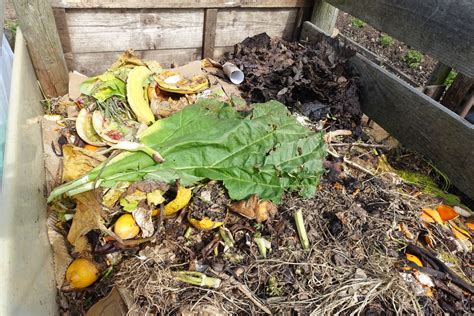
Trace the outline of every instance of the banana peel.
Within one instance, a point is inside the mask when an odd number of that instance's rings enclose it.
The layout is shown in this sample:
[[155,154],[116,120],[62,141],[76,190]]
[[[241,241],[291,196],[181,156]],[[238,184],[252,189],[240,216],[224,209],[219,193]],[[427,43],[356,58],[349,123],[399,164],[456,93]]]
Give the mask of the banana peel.
[[92,119],[92,113],[83,108],[79,112],[78,116],[76,120],[76,130],[80,138],[87,143],[92,145],[101,147],[102,146],[106,146],[106,144],[103,140],[94,129]]
[[147,82],[148,78],[152,75],[152,71],[145,66],[137,66],[131,70],[128,76],[127,83],[127,98],[129,104],[136,116],[138,121],[147,125],[149,125],[155,121],[155,119],[149,105],[149,101],[147,95]]
[[[200,230],[211,230],[216,228],[225,224],[225,220],[213,220],[208,217],[207,216],[201,219],[195,218],[193,216],[190,212],[188,215],[188,220],[191,225]],[[216,210],[216,212],[220,213],[224,213],[219,210]]]
[[200,92],[208,88],[209,85],[206,74],[199,74],[194,76],[190,79],[185,77],[179,73],[175,71],[171,70],[166,70],[155,76],[154,77],[160,89],[164,91],[181,94],[195,94]]
[[[170,216],[176,213],[187,205],[191,199],[192,195],[192,190],[179,185],[178,188],[176,198],[172,200],[172,201],[165,205],[164,210],[164,216]],[[158,215],[160,211],[159,207],[152,212],[152,216]]]

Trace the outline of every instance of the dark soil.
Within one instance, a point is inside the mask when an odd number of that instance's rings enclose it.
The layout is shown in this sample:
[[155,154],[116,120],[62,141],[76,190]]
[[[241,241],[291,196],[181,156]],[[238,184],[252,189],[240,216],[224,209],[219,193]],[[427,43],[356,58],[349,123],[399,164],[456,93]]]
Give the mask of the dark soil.
[[245,81],[239,86],[247,103],[256,103],[277,100],[283,103],[291,110],[300,112],[314,122],[323,121],[328,130],[342,129],[351,129],[355,135],[360,134],[360,120],[362,116],[358,96],[358,90],[355,82],[348,73],[345,61],[356,53],[335,39],[323,39],[317,43],[309,43],[287,42],[278,38],[270,39],[266,32],[247,39],[234,46],[234,52],[226,54],[221,62],[231,62],[238,66],[246,75]]
[[404,43],[392,37],[394,43],[387,47],[383,47],[380,43],[380,37],[385,34],[367,24],[361,27],[352,26],[353,17],[347,13],[341,12],[336,23],[336,26],[340,31],[344,35],[355,41],[371,51],[385,59],[387,63],[400,70],[407,75],[420,86],[424,86],[427,81],[437,62],[435,59],[427,55],[423,55],[423,59],[419,67],[412,68],[404,61],[404,57],[410,47]]

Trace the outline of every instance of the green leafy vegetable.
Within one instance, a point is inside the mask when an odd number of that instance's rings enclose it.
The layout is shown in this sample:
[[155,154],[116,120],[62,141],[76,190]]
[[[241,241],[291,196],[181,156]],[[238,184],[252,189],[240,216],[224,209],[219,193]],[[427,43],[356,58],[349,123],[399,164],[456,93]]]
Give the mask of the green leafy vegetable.
[[126,94],[126,88],[125,82],[121,80],[116,77],[110,72],[106,72],[98,76],[90,78],[86,80],[81,84],[80,88],[80,92],[86,95],[92,96],[98,100],[99,102],[103,102],[107,99],[113,96],[116,96],[124,99]]
[[49,201],[63,193],[76,193],[93,188],[93,183],[96,179],[101,185],[109,187],[118,181],[136,181],[142,179],[154,179],[170,183],[180,179],[182,185],[187,186],[205,179],[222,180],[231,198],[239,201],[255,193],[261,198],[279,202],[285,190],[297,192],[304,197],[314,196],[323,169],[321,159],[326,155],[322,133],[316,133],[298,123],[282,103],[271,101],[261,104],[255,104],[252,113],[244,115],[228,104],[213,99],[204,99],[165,119],[157,121],[139,136],[141,142],[159,152],[165,160],[162,164],[156,164],[151,157],[141,152],[121,154],[111,160],[105,167],[99,166],[84,177],[56,188],[51,194]]

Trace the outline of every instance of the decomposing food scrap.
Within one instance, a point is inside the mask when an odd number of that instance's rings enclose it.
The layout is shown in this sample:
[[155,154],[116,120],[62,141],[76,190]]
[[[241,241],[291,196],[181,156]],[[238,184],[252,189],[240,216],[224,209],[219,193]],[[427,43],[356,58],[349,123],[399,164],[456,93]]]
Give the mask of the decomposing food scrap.
[[[144,61],[128,50],[104,73],[84,80],[77,90],[81,93],[75,100],[65,97],[48,100],[44,120],[45,165],[48,172],[48,233],[53,251],[61,312],[75,314],[109,312],[119,314],[193,314],[198,307],[216,314],[381,314],[421,314],[422,307],[432,314],[472,312],[472,255],[473,216],[467,202],[440,188],[425,171],[434,172],[430,165],[415,159],[416,172],[405,170],[399,162],[412,154],[401,154],[376,141],[362,118],[356,84],[345,64],[354,52],[332,39],[321,39],[319,43],[287,42],[262,34],[245,40],[219,62],[208,59],[165,70],[158,61]],[[223,64],[230,61],[239,76],[237,86],[227,79]]]

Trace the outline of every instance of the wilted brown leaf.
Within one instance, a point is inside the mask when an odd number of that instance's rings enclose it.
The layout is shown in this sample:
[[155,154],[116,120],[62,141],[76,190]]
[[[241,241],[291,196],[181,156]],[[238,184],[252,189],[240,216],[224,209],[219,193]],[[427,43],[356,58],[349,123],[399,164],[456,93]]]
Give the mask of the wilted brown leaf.
[[89,191],[79,194],[74,197],[77,201],[76,212],[73,218],[72,224],[67,237],[68,241],[76,247],[76,243],[80,242],[80,237],[86,234],[93,229],[100,229],[108,233],[110,231],[103,225],[103,219],[100,212],[101,210],[101,206],[94,195],[94,191]]
[[127,315],[128,309],[126,304],[119,291],[114,287],[108,295],[104,298],[100,300],[96,303],[87,311],[86,316],[116,315],[118,316],[123,315]]
[[89,150],[84,149],[70,144],[63,145],[63,181],[66,182],[71,181],[80,177],[87,173],[102,162],[105,161],[106,157]]
[[263,222],[272,217],[276,214],[277,208],[272,202],[267,200],[259,201],[256,195],[252,195],[251,197],[246,200],[239,201],[234,203],[230,205],[230,209],[235,212],[245,217],[250,219],[254,219],[259,223]]

